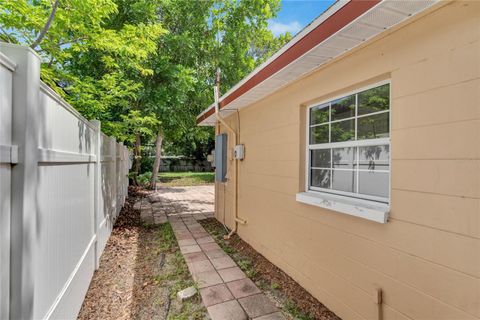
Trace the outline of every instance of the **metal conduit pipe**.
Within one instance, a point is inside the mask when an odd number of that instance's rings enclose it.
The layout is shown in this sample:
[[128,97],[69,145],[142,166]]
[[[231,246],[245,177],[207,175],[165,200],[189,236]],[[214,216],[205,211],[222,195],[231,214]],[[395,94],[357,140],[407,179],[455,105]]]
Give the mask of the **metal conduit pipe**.
[[[231,231],[224,239],[229,239],[232,235],[236,233],[238,228],[238,223],[246,224],[246,220],[240,219],[238,216],[238,163],[238,159],[234,159],[234,196],[233,200],[234,220],[235,222],[234,227]],[[219,95],[220,77],[220,70],[218,69],[217,71],[215,84],[214,88],[215,108],[215,117],[232,135],[236,146],[238,143],[237,138],[238,136],[236,130],[231,127],[220,115]]]

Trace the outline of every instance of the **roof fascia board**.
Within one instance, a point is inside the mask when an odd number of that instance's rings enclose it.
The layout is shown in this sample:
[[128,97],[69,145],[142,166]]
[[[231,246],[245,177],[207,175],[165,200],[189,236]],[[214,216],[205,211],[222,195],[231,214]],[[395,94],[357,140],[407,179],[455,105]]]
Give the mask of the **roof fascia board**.
[[[220,100],[220,110],[228,104],[244,94],[257,85],[263,82],[307,53],[319,44],[327,39],[364,14],[377,5],[382,0],[371,0],[365,1],[361,0],[337,1],[325,13],[320,16],[305,28],[279,51],[252,72],[223,95]],[[345,11],[339,13],[346,13],[347,17],[340,15],[338,21],[334,21],[325,29],[321,25],[327,21],[332,16],[343,9],[348,3],[349,5]],[[200,123],[211,116],[214,105],[213,103],[197,117],[197,123]],[[297,45],[302,45],[308,49],[302,51],[303,48],[293,48]],[[301,53],[289,52],[292,48],[297,50]],[[318,35],[311,32],[320,33],[320,38],[314,39]],[[293,58],[281,57],[288,54]],[[278,61],[282,58],[288,61]],[[259,77],[259,73],[264,73],[260,76]]]
[[[239,88],[261,70],[271,63],[294,45],[322,23],[344,6],[352,0],[339,0],[333,4],[323,13],[308,25],[304,28],[294,37],[279,50],[275,53],[268,59],[257,67],[244,78],[230,89],[226,93],[221,96],[219,100],[222,101],[231,94]],[[208,112],[210,108],[215,107],[213,102],[209,107],[202,112],[197,118],[199,118],[207,112]]]

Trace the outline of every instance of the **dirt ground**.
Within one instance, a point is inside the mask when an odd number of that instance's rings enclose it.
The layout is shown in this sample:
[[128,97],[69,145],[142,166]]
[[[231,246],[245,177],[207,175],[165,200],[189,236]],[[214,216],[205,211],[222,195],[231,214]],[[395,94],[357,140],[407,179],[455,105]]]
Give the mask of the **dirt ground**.
[[293,319],[308,320],[339,320],[341,319],[317,300],[289,276],[269,261],[235,234],[230,240],[224,240],[223,236],[227,233],[222,224],[213,218],[198,221],[207,230],[221,247],[236,261],[239,266],[246,274],[250,278],[266,293],[283,306],[283,310]]
[[206,319],[206,311],[201,302],[199,295],[187,302],[181,303],[176,299],[176,293],[182,289],[194,285],[179,249],[174,235],[169,223],[158,225],[149,225],[141,222],[139,212],[133,209],[133,203],[147,194],[137,189],[131,188],[129,192],[129,197],[115,225],[100,262],[100,266],[94,275],[79,315],[78,319],[85,320],[102,319],[100,320],[117,319],[161,320]]

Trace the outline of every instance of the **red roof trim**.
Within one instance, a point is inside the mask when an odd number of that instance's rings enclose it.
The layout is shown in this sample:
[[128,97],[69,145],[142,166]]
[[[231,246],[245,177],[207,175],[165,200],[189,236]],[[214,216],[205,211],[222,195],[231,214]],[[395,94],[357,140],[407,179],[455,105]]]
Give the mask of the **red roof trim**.
[[[221,101],[220,102],[220,108],[222,108],[288,65],[326,39],[344,27],[380,2],[382,0],[352,0],[319,25],[278,57],[265,67],[259,71],[241,86]],[[202,122],[215,112],[213,107],[197,119],[197,124]]]

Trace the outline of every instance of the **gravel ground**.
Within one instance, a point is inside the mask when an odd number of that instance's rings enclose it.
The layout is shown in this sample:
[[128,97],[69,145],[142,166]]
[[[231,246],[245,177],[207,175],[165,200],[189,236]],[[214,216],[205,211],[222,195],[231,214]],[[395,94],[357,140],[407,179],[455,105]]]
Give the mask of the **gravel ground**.
[[229,240],[224,240],[223,236],[226,235],[226,231],[220,222],[213,218],[202,220],[198,222],[207,230],[221,247],[236,261],[239,266],[246,274],[250,278],[268,295],[276,301],[278,305],[289,315],[291,319],[312,320],[339,320],[341,319],[316,299],[289,276],[269,261],[244,241],[236,234]]
[[139,211],[133,209],[133,203],[140,198],[148,194],[140,189],[129,188],[129,197],[115,225],[100,262],[100,267],[94,275],[79,315],[78,319],[85,320],[102,319],[100,320],[118,319],[161,320],[206,319],[206,311],[202,304],[198,294],[192,300],[182,303],[178,302],[175,298],[177,292],[189,286],[194,285],[180,251],[169,223],[158,225],[150,225],[142,223]]

